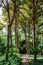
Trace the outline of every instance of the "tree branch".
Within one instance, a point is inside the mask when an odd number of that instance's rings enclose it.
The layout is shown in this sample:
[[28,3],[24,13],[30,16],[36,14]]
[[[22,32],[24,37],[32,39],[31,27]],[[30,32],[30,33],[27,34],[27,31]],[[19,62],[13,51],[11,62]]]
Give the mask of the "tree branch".
[[6,0],[7,10],[9,22],[10,25],[10,17],[9,6],[8,0]]
[[11,27],[12,25],[15,17],[16,11],[16,0],[14,0],[14,7],[12,19],[10,25]]
[[5,8],[7,11],[7,9],[6,5],[5,5],[3,0],[2,1],[2,2],[4,6],[1,7]]

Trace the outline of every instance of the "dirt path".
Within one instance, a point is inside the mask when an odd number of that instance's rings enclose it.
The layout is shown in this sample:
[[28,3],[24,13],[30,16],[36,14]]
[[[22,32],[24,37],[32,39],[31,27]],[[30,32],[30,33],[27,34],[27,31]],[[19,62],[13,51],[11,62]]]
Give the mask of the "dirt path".
[[21,58],[22,58],[21,62],[28,62],[28,55],[24,54],[23,54]]

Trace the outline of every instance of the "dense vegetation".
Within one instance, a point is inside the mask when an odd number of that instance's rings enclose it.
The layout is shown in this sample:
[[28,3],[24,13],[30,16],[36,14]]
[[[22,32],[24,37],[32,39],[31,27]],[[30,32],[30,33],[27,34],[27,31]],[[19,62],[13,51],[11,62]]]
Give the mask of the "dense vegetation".
[[[42,56],[43,58],[43,0],[0,0],[0,13],[1,11],[0,16],[0,65],[19,65],[21,61],[21,55],[22,57],[21,53],[22,54],[32,55],[32,58],[34,55],[34,59],[32,60],[35,60],[31,62],[30,65],[35,64],[37,65],[38,64],[43,65],[43,59],[41,58],[38,62],[37,59],[37,55],[40,56]],[[41,61],[41,64],[40,63]]]

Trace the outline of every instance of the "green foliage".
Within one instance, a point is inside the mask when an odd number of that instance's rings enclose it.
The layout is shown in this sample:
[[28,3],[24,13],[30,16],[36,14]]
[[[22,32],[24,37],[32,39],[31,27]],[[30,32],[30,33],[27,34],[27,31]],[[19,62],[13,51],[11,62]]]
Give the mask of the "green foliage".
[[15,63],[19,63],[21,59],[21,58],[20,54],[16,53],[12,55],[11,59],[14,60]]
[[0,65],[20,65],[21,58],[20,54],[15,53],[15,54],[10,55],[12,54],[9,55],[9,60],[7,62],[4,60],[3,59],[0,63]]
[[[32,18],[34,13],[33,13],[33,9],[34,9],[32,4],[33,4],[32,0],[16,0],[16,7],[18,7],[18,5],[21,6],[20,10],[19,10],[19,13],[20,15],[19,15],[19,20],[18,23],[19,23],[21,29],[22,28],[22,30],[25,31],[22,33],[22,31],[19,33],[19,38],[21,42],[20,43],[20,52],[22,52],[22,53],[26,53],[26,44],[25,44],[26,42],[25,40],[23,40],[25,36],[25,33],[27,33],[27,29],[26,28],[28,27],[28,25],[26,25],[27,24],[27,21],[31,21],[31,24],[32,24]],[[11,54],[16,53],[16,54],[13,55],[10,55],[10,57],[9,58],[12,58],[7,62],[5,61],[2,62],[3,65],[19,65],[20,62],[20,58],[17,53],[19,53],[19,50],[17,48],[12,49],[12,53]],[[35,12],[36,16],[35,17],[36,17],[36,22],[37,22],[37,24],[40,24],[41,21],[43,21],[43,17],[42,16],[43,16],[43,7],[40,7],[42,3],[41,2],[40,0],[38,0],[38,4],[36,8],[37,11]],[[0,36],[0,54],[2,55],[3,54],[5,53],[6,46],[5,45],[6,42],[5,42],[5,39],[3,38],[3,36]],[[14,0],[11,0],[11,2],[8,3],[9,4],[9,8],[8,9],[9,9],[9,12],[8,13],[11,15],[9,17],[10,17],[10,22],[12,20],[13,17],[12,16],[13,16],[13,10],[14,10]],[[35,48],[31,47],[33,46],[33,43],[32,43],[33,42],[33,39],[32,39],[32,42],[30,43],[30,51],[33,55],[36,52],[36,53],[39,53],[40,49],[39,50],[40,46]],[[8,14],[7,14],[7,11],[3,8],[3,19],[5,23],[5,21],[9,21]],[[37,35],[39,35],[42,34],[41,30],[39,30],[37,25],[35,25],[35,29],[38,29],[38,31],[36,32],[36,30],[35,31]],[[0,25],[0,30],[3,28],[4,25],[3,24]],[[31,28],[32,26],[30,28],[30,36],[33,29]],[[12,43],[14,43],[15,40],[12,40]],[[41,44],[40,39],[39,42],[37,44],[40,43]],[[41,46],[41,50],[43,48],[43,46]],[[20,37],[20,33],[22,33]],[[9,50],[9,54],[10,54],[10,50]],[[18,26],[18,29],[19,29],[19,26]],[[32,38],[33,38],[33,35],[32,35]],[[23,41],[21,41],[21,38]],[[35,5],[37,4],[35,3]],[[24,34],[24,36],[22,34]],[[35,1],[36,2],[36,0]],[[26,35],[28,35],[26,34]],[[30,38],[31,39],[31,37]],[[13,2],[12,2],[13,1]],[[18,11],[18,10],[17,10]],[[15,13],[15,12],[14,12]],[[40,16],[41,16],[41,17]],[[34,19],[34,18],[33,18]],[[40,20],[39,19],[40,19]],[[16,21],[17,22],[17,21]],[[40,21],[40,22],[39,21]],[[15,24],[15,23],[14,23]],[[29,24],[29,23],[28,23]],[[17,26],[17,25],[16,25]],[[15,26],[14,26],[15,27]],[[43,27],[42,27],[43,28]],[[28,29],[29,30],[29,29]],[[17,30],[16,30],[17,31]],[[29,34],[29,33],[28,33]],[[42,41],[43,42],[43,41]]]
[[14,53],[19,53],[20,52],[18,48],[11,48],[10,50],[9,48],[9,53],[13,54]]
[[36,53],[34,52],[39,53],[40,51],[41,50],[37,47],[35,48],[31,47],[30,52],[32,54]]
[[15,53],[11,55],[10,56],[11,65],[20,65],[21,58],[20,54],[16,53]]
[[5,43],[5,39],[6,38],[2,37],[2,35],[0,35],[0,53],[2,56],[5,52],[5,48],[6,49],[5,45],[6,41]]

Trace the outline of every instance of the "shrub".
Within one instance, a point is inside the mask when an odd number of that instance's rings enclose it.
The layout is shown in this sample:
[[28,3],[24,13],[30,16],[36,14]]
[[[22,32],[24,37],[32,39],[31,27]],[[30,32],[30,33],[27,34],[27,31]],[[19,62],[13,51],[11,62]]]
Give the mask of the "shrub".
[[20,54],[16,53],[14,53],[11,57],[11,62],[12,60],[11,65],[20,65],[21,58]]

